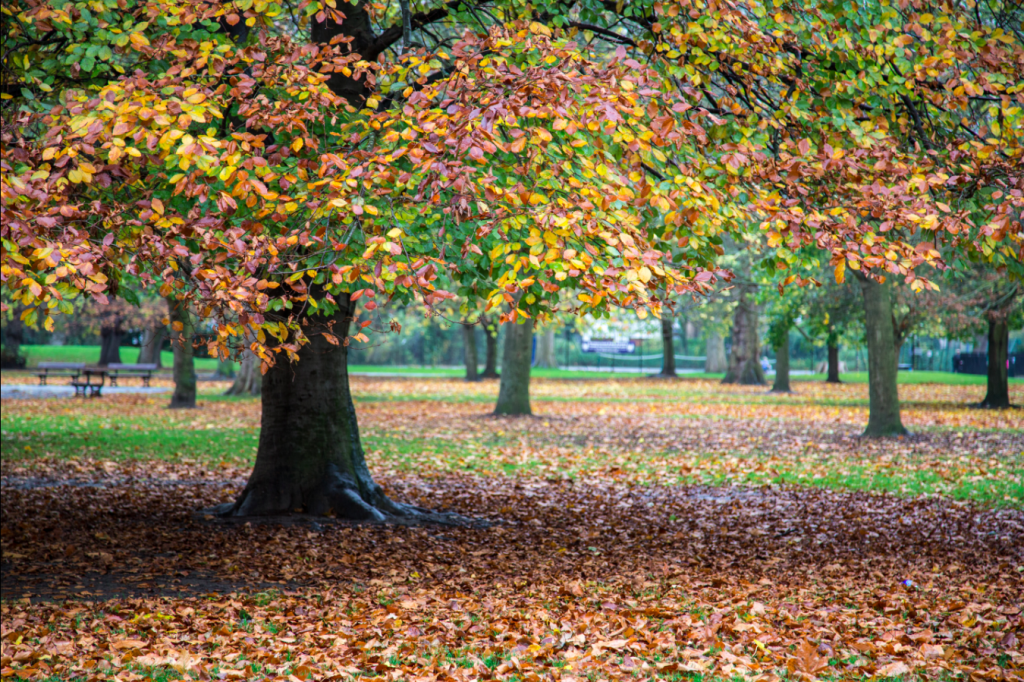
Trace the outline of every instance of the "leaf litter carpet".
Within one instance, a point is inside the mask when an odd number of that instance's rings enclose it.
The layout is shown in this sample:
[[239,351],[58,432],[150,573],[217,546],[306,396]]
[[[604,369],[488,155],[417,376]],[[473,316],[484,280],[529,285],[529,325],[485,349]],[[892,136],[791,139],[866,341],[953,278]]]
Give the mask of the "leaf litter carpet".
[[[416,403],[369,403],[359,407],[368,433],[401,428],[420,435],[442,433],[514,433],[513,443],[498,440],[497,457],[562,448],[563,457],[512,475],[460,472],[436,464],[436,452],[423,456],[421,474],[371,454],[371,465],[391,496],[432,508],[455,510],[492,522],[488,528],[351,526],[326,520],[292,525],[220,525],[196,516],[194,510],[229,499],[243,487],[248,467],[229,462],[50,459],[3,461],[3,602],[0,614],[0,668],[4,679],[365,679],[389,681],[649,679],[1022,679],[1024,514],[1015,506],[991,508],[941,497],[903,497],[809,487],[665,484],[663,471],[628,466],[663,426],[610,421],[618,440],[598,426],[622,405],[542,404],[540,419],[486,420],[479,405],[419,404],[419,416],[404,412]],[[938,432],[894,447],[938,455],[951,443],[968,442],[971,455],[989,459],[1017,446],[1014,431],[995,435]],[[850,447],[840,419],[804,420],[787,436],[837,450]],[[552,473],[574,451],[593,459],[621,458],[625,464],[584,462],[574,478]],[[253,404],[210,405],[187,418],[228,420]],[[738,429],[738,422],[707,431],[710,445],[764,429]],[[81,410],[134,409],[146,415],[146,402],[125,397]]]

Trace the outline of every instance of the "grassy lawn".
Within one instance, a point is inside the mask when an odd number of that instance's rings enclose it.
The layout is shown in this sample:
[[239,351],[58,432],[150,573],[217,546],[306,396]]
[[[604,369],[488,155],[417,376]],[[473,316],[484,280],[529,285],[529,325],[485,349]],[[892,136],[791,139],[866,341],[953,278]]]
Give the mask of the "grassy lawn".
[[[738,387],[723,387],[713,382],[564,382],[540,379],[534,386],[534,408],[543,418],[510,425],[482,419],[494,397],[496,382],[471,385],[433,380],[356,378],[354,382],[362,439],[371,464],[399,472],[438,475],[454,470],[478,475],[555,476],[584,480],[593,475],[642,484],[777,485],[886,492],[907,496],[940,495],[997,506],[1024,507],[1024,459],[1018,440],[1024,417],[1021,413],[967,409],[974,388],[951,385],[941,394],[926,386],[906,385],[904,421],[918,436],[869,446],[856,437],[867,417],[863,385],[820,386],[787,397]],[[1,452],[5,461],[31,461],[37,458],[195,462],[208,466],[251,466],[259,437],[259,401],[249,398],[232,398],[203,394],[201,410],[167,411],[164,396],[113,396],[95,401],[8,401],[3,412]]]
[[[99,357],[99,346],[52,346],[26,345],[21,347],[27,358],[29,367],[34,367],[41,362],[72,362],[95,363]],[[461,378],[465,370],[455,368],[402,366],[396,367],[369,365],[350,365],[350,371],[357,374],[408,375],[419,377]],[[933,383],[951,385],[984,385],[987,377],[980,375],[968,375],[949,372],[916,371],[898,373],[899,384]],[[656,369],[649,369],[645,372],[571,371],[559,369],[534,368],[530,376],[551,379],[575,379],[628,380],[652,374]],[[209,358],[196,358],[196,366],[199,371],[212,372],[217,368],[217,361]],[[867,372],[850,372],[841,376],[845,383],[867,383]],[[698,372],[681,374],[683,379],[722,379],[723,374]],[[132,363],[137,360],[138,348],[125,347],[120,350],[124,362]],[[813,382],[826,380],[824,374],[809,375],[794,375],[791,379],[795,382]],[[170,368],[173,363],[173,354],[165,350],[162,354],[163,366]],[[1014,385],[1024,385],[1024,378],[1013,378],[1009,381]]]
[[[32,368],[43,362],[61,362],[94,364],[100,359],[100,346],[86,346],[66,345],[62,346],[40,345],[23,345],[21,349],[27,360],[27,367]],[[198,371],[211,372],[217,369],[218,360],[210,358],[196,358],[195,363]],[[138,360],[139,349],[134,347],[121,347],[120,352],[121,358],[124,363],[133,364]],[[164,350],[161,354],[161,360],[164,367],[169,368],[173,366],[173,352]]]

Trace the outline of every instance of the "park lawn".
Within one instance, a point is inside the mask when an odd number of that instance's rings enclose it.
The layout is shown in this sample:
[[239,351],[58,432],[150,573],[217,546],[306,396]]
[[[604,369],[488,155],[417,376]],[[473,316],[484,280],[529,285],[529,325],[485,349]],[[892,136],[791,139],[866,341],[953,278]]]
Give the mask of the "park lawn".
[[[61,362],[95,364],[100,359],[100,346],[63,345],[59,346],[49,345],[22,345],[21,352],[25,355],[28,368],[33,368],[42,362]],[[218,361],[213,358],[195,358],[195,364],[197,371],[212,372],[217,369]],[[121,360],[127,364],[137,363],[139,351],[137,347],[126,346],[120,349]],[[166,350],[161,352],[161,361],[164,367],[170,369],[173,365],[173,355],[171,351]]]
[[[951,386],[932,403],[925,400],[928,387],[909,386],[905,422],[920,435],[904,441],[881,441],[880,448],[866,447],[856,436],[866,418],[862,387],[850,384],[794,396],[772,396],[760,391],[721,388],[710,382],[577,383],[540,380],[535,385],[534,406],[543,419],[516,423],[482,418],[494,396],[495,383],[471,385],[434,380],[357,378],[353,381],[363,441],[371,467],[435,477],[453,471],[485,475],[556,477],[584,480],[593,475],[645,485],[775,485],[886,492],[904,496],[939,495],[996,506],[1024,507],[1024,455],[1012,445],[1024,421],[1018,412],[973,410],[947,401],[968,389]],[[200,410],[166,411],[166,396],[121,395],[95,400],[8,401],[3,409],[0,451],[5,461],[29,463],[37,458],[193,462],[208,466],[252,466],[259,437],[259,402],[254,399],[203,395]]]
[[[94,363],[99,359],[99,346],[77,346],[23,345],[22,350],[26,356],[29,368],[34,367],[41,362],[73,362]],[[371,376],[405,375],[415,377],[461,378],[465,373],[463,369],[446,367],[388,366],[352,364],[349,368],[350,373]],[[649,369],[643,372],[574,371],[559,369],[533,368],[530,376],[548,379],[566,379],[629,380],[653,374],[657,369]],[[933,371],[903,372],[898,373],[898,383],[903,384],[933,383],[951,385],[985,385],[987,378],[982,375],[972,375]],[[689,372],[680,374],[682,379],[699,380],[721,379],[724,375],[720,373]],[[196,367],[198,371],[211,372],[217,370],[217,360],[210,358],[196,358]],[[868,377],[866,372],[850,372],[842,375],[843,381],[849,383],[867,383]],[[810,382],[825,381],[825,374],[797,375],[790,377],[793,382]],[[138,348],[125,347],[121,349],[122,359],[129,364],[137,360]],[[173,363],[173,354],[169,351],[162,351],[163,366],[170,368]],[[1010,384],[1024,386],[1024,378],[1010,378]]]

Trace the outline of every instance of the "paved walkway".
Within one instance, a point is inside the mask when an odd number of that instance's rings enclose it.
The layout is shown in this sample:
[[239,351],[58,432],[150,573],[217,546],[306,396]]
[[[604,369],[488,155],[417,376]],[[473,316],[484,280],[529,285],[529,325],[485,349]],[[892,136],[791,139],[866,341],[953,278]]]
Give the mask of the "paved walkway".
[[[23,384],[5,384],[0,386],[0,399],[28,399],[73,397],[75,392],[73,387],[64,385],[60,386],[49,385],[43,386]],[[137,386],[115,387],[103,386],[102,395],[115,394],[156,394],[170,392],[170,387],[145,387]]]

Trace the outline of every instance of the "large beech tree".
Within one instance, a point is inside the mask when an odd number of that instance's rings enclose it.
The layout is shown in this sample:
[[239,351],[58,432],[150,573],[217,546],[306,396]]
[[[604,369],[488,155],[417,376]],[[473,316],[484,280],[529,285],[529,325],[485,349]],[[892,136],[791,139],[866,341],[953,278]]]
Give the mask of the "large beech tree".
[[[848,266],[873,279],[900,277],[921,288],[920,264],[942,264],[943,252],[983,248],[991,259],[1020,258],[1021,161],[1021,45],[1001,6],[930,13],[921,4],[794,7],[758,3],[610,2],[515,4],[482,8],[456,2],[429,4],[405,21],[366,0],[340,4],[131,0],[112,4],[19,0],[3,5],[2,284],[29,324],[47,325],[77,292],[103,300],[125,286],[151,287],[217,325],[208,350],[221,357],[247,349],[259,356],[265,376],[260,447],[250,487],[224,514],[274,513],[299,510],[370,516],[420,513],[385,500],[366,472],[344,367],[347,338],[364,338],[378,301],[419,299],[432,306],[470,288],[501,321],[521,328],[559,308],[560,291],[572,291],[577,314],[621,306],[657,313],[666,297],[704,289],[714,282],[722,234],[758,222],[783,269],[799,246],[824,248],[840,280]],[[352,442],[321,449],[322,439],[341,434]],[[306,411],[314,396],[329,397],[322,410]],[[290,447],[290,433],[310,430]]]
[[[458,286],[475,290],[509,327],[507,353],[517,354],[536,317],[557,307],[561,289],[574,290],[576,312],[623,306],[658,312],[661,291],[681,294],[710,285],[707,244],[676,248],[676,262],[668,262],[644,228],[653,213],[714,196],[699,179],[663,184],[647,169],[674,150],[694,149],[707,138],[699,125],[677,120],[692,107],[678,94],[661,92],[657,73],[621,51],[601,57],[582,52],[578,43],[539,24],[497,25],[482,33],[463,33],[451,47],[383,54],[398,37],[373,30],[370,5],[345,6],[345,13],[308,4],[310,42],[276,31],[276,5],[235,6],[203,3],[136,2],[104,14],[42,3],[23,8],[16,38],[73,41],[87,53],[108,42],[106,28],[117,20],[116,59],[82,60],[74,81],[60,82],[60,51],[37,56],[52,74],[21,69],[27,87],[59,94],[43,106],[25,95],[3,133],[3,282],[44,324],[76,290],[101,300],[129,284],[157,288],[171,303],[177,353],[192,329],[187,311],[218,322],[207,348],[213,355],[254,352],[263,364],[261,436],[254,471],[241,498],[220,508],[222,514],[330,513],[362,519],[422,513],[386,499],[367,472],[348,384],[346,344],[363,336],[377,301],[421,299],[429,306],[454,297]],[[252,28],[247,33],[222,29],[240,22]],[[518,393],[506,403],[522,412]]]

